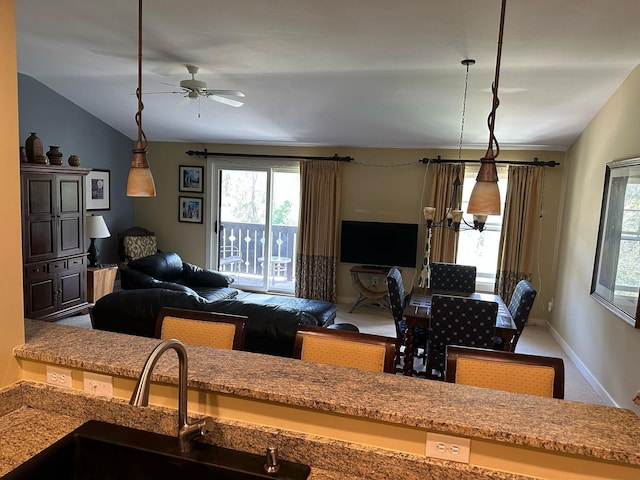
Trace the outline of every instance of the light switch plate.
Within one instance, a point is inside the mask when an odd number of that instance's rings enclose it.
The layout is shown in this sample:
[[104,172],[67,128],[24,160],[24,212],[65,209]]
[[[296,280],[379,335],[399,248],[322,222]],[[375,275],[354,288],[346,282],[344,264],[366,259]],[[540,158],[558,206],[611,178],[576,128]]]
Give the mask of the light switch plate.
[[84,387],[84,391],[90,393],[111,397],[113,396],[113,379],[111,376],[88,372],[83,372]]

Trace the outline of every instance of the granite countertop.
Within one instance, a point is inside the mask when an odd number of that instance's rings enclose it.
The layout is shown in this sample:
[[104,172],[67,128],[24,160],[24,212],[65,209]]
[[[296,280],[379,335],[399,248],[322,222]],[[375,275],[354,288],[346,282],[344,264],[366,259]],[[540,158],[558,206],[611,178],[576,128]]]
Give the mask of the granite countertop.
[[[321,368],[307,362],[246,352],[217,350],[188,345],[190,387],[199,389],[353,416],[458,435],[631,464],[640,466],[640,418],[629,410],[591,404],[539,397],[515,394],[403,376],[374,373],[326,365]],[[26,320],[25,325],[26,344],[14,348],[15,357],[46,362],[113,375],[137,378],[149,352],[156,346],[159,340]],[[161,358],[154,371],[154,380],[170,383],[177,383],[177,362],[169,358]]]

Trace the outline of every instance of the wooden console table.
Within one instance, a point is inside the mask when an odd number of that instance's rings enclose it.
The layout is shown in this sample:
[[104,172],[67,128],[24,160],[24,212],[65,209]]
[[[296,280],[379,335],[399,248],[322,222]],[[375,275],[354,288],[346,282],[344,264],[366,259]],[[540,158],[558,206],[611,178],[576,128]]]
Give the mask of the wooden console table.
[[91,303],[95,303],[100,298],[112,292],[113,290],[117,271],[117,267],[87,267],[87,300]]
[[389,309],[389,301],[388,292],[386,288],[382,290],[373,290],[364,284],[361,279],[361,275],[376,276],[384,276],[383,284],[386,285],[386,276],[389,271],[389,267],[367,266],[355,266],[350,269],[352,284],[358,293],[358,297],[351,308],[349,312],[353,312],[356,308],[365,304],[371,304]]

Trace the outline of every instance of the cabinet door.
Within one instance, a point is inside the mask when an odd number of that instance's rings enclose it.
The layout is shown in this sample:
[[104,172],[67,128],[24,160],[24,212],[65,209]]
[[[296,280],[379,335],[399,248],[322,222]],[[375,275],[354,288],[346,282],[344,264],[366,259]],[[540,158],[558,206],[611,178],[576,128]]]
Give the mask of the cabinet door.
[[83,202],[84,196],[83,190],[84,184],[84,176],[65,176],[61,175],[56,177],[56,201],[57,215],[59,226],[58,231],[57,252],[59,256],[73,255],[84,253],[85,249],[84,230],[84,206]]
[[67,268],[65,271],[58,274],[59,290],[59,310],[66,309],[85,302],[86,296],[86,267],[79,267]]
[[46,273],[25,277],[24,286],[25,308],[25,314],[27,318],[39,318],[53,313],[58,309],[57,304],[57,292],[58,290],[56,276],[54,273]]
[[55,205],[55,194],[57,187],[53,175],[41,174],[28,174],[23,176],[22,188],[23,188],[22,198],[24,218],[23,225],[23,242],[24,262],[29,263],[54,258],[57,254],[57,221]]

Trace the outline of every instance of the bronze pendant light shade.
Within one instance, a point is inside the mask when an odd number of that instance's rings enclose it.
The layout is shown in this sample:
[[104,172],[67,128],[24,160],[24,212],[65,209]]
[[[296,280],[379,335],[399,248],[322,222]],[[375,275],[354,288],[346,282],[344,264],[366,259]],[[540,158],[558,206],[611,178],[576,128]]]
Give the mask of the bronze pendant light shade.
[[146,157],[147,149],[147,140],[142,128],[142,111],[144,107],[142,101],[142,0],[139,0],[138,21],[138,83],[136,93],[138,101],[138,109],[135,116],[138,132],[137,138],[132,151],[133,155],[127,182],[127,196],[138,197],[152,197],[156,196],[156,190],[154,180]]
[[498,142],[494,134],[495,119],[496,111],[499,105],[498,94],[498,89],[502,46],[505,14],[506,0],[502,0],[499,35],[495,74],[495,79],[492,86],[493,100],[492,109],[488,117],[489,137],[489,143],[487,151],[481,161],[481,166],[476,179],[476,183],[472,191],[467,210],[467,213],[477,215],[500,215],[501,210],[497,171],[495,161],[500,151]]

